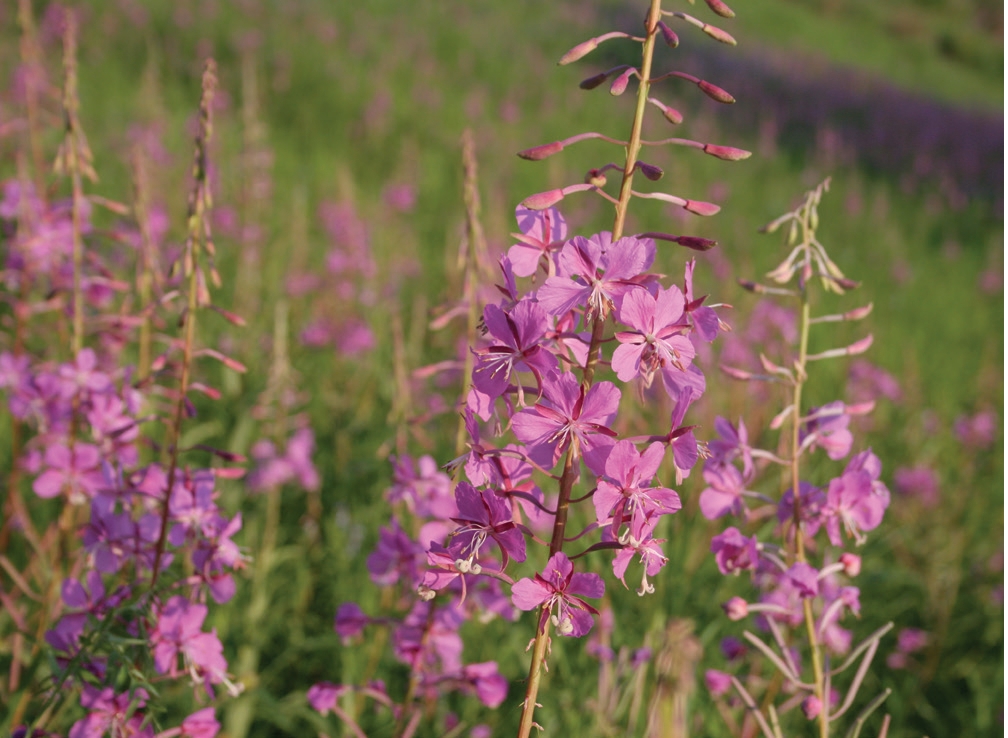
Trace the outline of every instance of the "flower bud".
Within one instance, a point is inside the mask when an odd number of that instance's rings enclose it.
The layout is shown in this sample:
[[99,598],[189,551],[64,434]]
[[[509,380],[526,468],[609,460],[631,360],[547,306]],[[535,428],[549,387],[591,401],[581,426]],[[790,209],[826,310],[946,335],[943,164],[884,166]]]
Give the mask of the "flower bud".
[[594,168],[587,171],[584,182],[600,188],[604,186],[608,182],[603,170]]
[[703,216],[711,216],[719,212],[721,208],[717,205],[712,203],[701,201],[686,200],[683,206],[686,210],[695,214]]
[[670,48],[676,48],[679,43],[679,39],[676,33],[666,24],[663,21],[659,21],[658,27],[662,34],[665,42]]
[[705,671],[704,680],[705,684],[712,695],[719,696],[727,693],[731,685],[731,678],[729,674],[713,669]]
[[737,148],[710,144],[705,144],[703,148],[704,152],[717,158],[730,161],[738,161],[746,159],[751,156],[751,152]]
[[608,72],[604,72],[592,76],[583,80],[579,83],[579,87],[584,90],[589,90],[594,89],[603,83],[608,78],[609,74]]
[[702,31],[712,38],[718,41],[735,47],[737,44],[736,40],[729,34],[723,30],[715,26],[708,24],[702,26]]
[[535,161],[539,161],[549,157],[563,150],[564,146],[562,142],[558,141],[534,147],[518,152],[518,156],[526,160]]
[[730,620],[737,621],[745,618],[748,614],[748,605],[746,601],[740,597],[734,596],[721,606]]
[[630,76],[636,73],[636,68],[630,67],[614,79],[609,91],[611,95],[616,96],[622,95],[627,88]]
[[751,372],[722,364],[718,366],[726,375],[740,381],[747,381],[752,379],[754,375]]
[[668,107],[663,108],[663,114],[666,119],[667,120],[674,125],[678,125],[682,122],[683,118],[682,114],[674,108]]
[[843,319],[851,321],[860,320],[868,316],[872,312],[873,306],[873,302],[866,305],[849,311],[843,314]]
[[735,102],[735,98],[723,89],[704,80],[700,80],[697,84],[703,93],[718,102],[726,104],[731,104]]
[[577,45],[564,54],[558,62],[558,65],[565,65],[581,59],[597,48],[598,44],[597,38],[591,38]]
[[555,189],[535,194],[528,197],[522,203],[523,206],[531,210],[544,210],[552,206],[561,201],[564,197],[564,193],[562,189]]
[[659,167],[639,161],[636,164],[637,167],[646,178],[652,181],[657,181],[661,179],[663,175],[663,170]]
[[849,355],[858,355],[867,351],[871,346],[873,342],[873,334],[869,334],[864,338],[859,340],[847,347],[846,352]]
[[814,720],[820,713],[822,709],[822,703],[816,696],[811,695],[802,702],[801,708],[803,713],[808,720]]
[[690,236],[679,236],[671,240],[679,245],[695,251],[706,251],[717,245],[716,241],[700,237]]
[[713,12],[722,17],[729,18],[734,18],[735,14],[733,10],[721,0],[705,0],[706,3]]

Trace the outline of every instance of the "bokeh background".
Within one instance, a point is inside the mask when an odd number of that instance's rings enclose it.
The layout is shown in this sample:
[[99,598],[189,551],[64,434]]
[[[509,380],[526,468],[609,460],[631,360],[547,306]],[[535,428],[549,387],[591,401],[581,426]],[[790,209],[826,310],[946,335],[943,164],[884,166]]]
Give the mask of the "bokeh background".
[[[625,135],[633,101],[578,89],[579,79],[632,58],[633,49],[613,42],[571,68],[554,64],[566,50],[591,35],[638,28],[645,8],[608,0],[402,3],[389,0],[94,0],[75,4],[81,24],[81,118],[95,154],[99,194],[129,201],[129,148],[139,142],[157,164],[154,192],[170,241],[182,238],[200,72],[207,55],[217,59],[221,83],[213,148],[214,230],[224,284],[219,302],[246,316],[249,326],[206,334],[250,366],[247,376],[220,375],[225,396],[191,425],[187,442],[210,442],[244,453],[287,421],[258,411],[264,391],[286,391],[285,411],[308,420],[316,435],[317,491],[288,486],[279,498],[251,495],[239,483],[227,488],[225,506],[245,514],[242,544],[255,555],[271,515],[277,514],[276,543],[250,566],[235,601],[213,615],[233,668],[248,690],[221,712],[229,736],[342,734],[309,710],[303,693],[315,681],[357,682],[380,675],[396,690],[406,675],[383,651],[383,638],[345,648],[331,628],[335,608],[350,598],[377,613],[383,593],[369,582],[364,561],[388,515],[389,454],[403,449],[444,462],[453,456],[455,419],[449,410],[458,388],[432,386],[415,370],[458,355],[458,331],[430,326],[460,292],[459,253],[465,235],[460,136],[470,128],[476,144],[486,237],[493,253],[508,249],[515,205],[529,194],[581,180],[586,170],[619,157],[601,144],[585,143],[539,164],[518,160],[514,152],[586,130]],[[743,359],[783,340],[768,305],[737,287],[736,278],[757,278],[782,257],[779,240],[755,232],[827,175],[833,183],[821,209],[821,239],[875,312],[865,321],[876,342],[863,360],[826,366],[811,390],[821,400],[875,398],[879,407],[857,430],[882,459],[895,502],[864,550],[862,618],[851,627],[862,637],[887,621],[926,632],[923,647],[904,655],[890,635],[868,680],[868,689],[891,685],[892,736],[1003,734],[1003,6],[992,0],[765,0],[722,24],[740,43],[729,49],[684,26],[678,50],[662,50],[660,67],[685,70],[731,91],[738,103],[720,106],[684,83],[668,82],[662,97],[686,115],[676,134],[753,150],[751,160],[728,164],[685,149],[656,152],[670,192],[723,205],[720,215],[705,220],[653,202],[635,205],[630,230],[686,232],[718,240],[720,247],[699,257],[697,289],[734,306],[723,350]],[[617,622],[613,647],[679,648],[684,657],[661,675],[669,699],[685,700],[692,735],[728,734],[700,676],[725,664],[717,644],[740,629],[723,617],[718,604],[746,584],[720,578],[706,548],[717,530],[697,513],[698,473],[680,489],[686,507],[665,530],[671,560],[646,600],[609,586]],[[576,642],[556,644],[540,720],[552,735],[626,735],[626,716],[581,709],[596,687],[597,666]],[[530,624],[497,623],[467,626],[467,660],[496,659],[512,681],[510,697],[492,714],[467,701],[448,704],[468,724],[483,722],[507,736],[518,717]],[[715,380],[695,419],[708,438],[714,416],[744,417],[755,430],[777,410],[761,393]],[[15,2],[0,6],[1,122],[14,117],[26,81],[20,73]],[[50,83],[59,85],[59,4],[34,2]],[[610,227],[611,212],[596,201],[573,199],[563,212],[581,233]],[[0,141],[2,177],[15,176],[15,133]],[[681,274],[683,253],[662,253],[667,274]],[[838,344],[861,333],[844,327],[827,340]],[[375,716],[372,735],[387,735],[392,723]],[[56,117],[58,97],[45,104]]]

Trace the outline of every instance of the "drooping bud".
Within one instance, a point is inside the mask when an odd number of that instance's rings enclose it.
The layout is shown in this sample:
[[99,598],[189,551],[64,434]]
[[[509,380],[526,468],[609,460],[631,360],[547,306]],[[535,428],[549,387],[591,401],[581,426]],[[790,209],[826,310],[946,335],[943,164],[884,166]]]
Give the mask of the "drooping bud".
[[547,158],[563,150],[564,146],[562,142],[558,141],[534,147],[518,152],[518,156],[526,160],[535,161],[539,161]]
[[735,18],[735,13],[731,8],[721,0],[705,0],[706,3],[713,12],[722,17],[729,18]]
[[564,197],[564,193],[562,189],[554,189],[532,195],[525,199],[522,203],[523,206],[531,210],[544,210],[552,206],[561,201]]
[[682,114],[678,111],[670,107],[665,107],[663,110],[663,114],[666,119],[667,120],[674,125],[678,125],[682,122],[683,118]]
[[733,621],[737,621],[745,618],[748,614],[748,603],[740,597],[736,596],[730,599],[722,606],[728,618]]
[[584,90],[589,90],[594,89],[602,84],[609,76],[610,72],[604,72],[592,76],[583,80],[579,83],[579,87]]
[[646,178],[652,181],[659,181],[663,176],[664,172],[660,167],[642,162],[641,160],[636,163],[637,167]]
[[676,33],[666,24],[662,21],[658,21],[658,27],[662,34],[665,42],[670,48],[676,48],[679,44],[679,39]]
[[661,110],[665,119],[674,125],[680,124],[683,120],[682,114],[677,110],[666,105],[662,102],[654,98],[649,97],[647,101]]
[[731,104],[735,103],[735,98],[723,89],[704,80],[700,80],[697,84],[703,93],[718,102],[725,104]]
[[585,182],[599,188],[603,187],[607,184],[607,179],[602,169],[593,168],[586,173]]
[[850,577],[854,577],[858,576],[861,570],[861,565],[862,561],[860,556],[847,552],[840,556],[840,562],[843,566],[844,573]]
[[622,95],[628,85],[631,75],[636,74],[637,70],[632,67],[630,67],[616,77],[610,87],[609,91],[611,95],[616,96]]
[[712,38],[722,43],[733,46],[737,45],[736,39],[725,31],[715,26],[708,24],[704,24],[702,27],[703,32]]
[[849,321],[860,320],[868,316],[873,311],[873,302],[866,305],[849,311],[843,314],[843,318]]
[[820,699],[813,695],[810,695],[802,702],[801,707],[803,713],[808,720],[813,720],[818,717],[822,710],[822,703]]
[[873,342],[873,334],[868,334],[867,336],[853,343],[847,347],[846,351],[848,355],[858,355],[867,351],[871,346]]
[[705,251],[709,250],[717,245],[717,241],[700,237],[690,236],[680,236],[672,240],[677,244],[692,250],[699,251]]
[[748,381],[754,378],[754,374],[748,371],[722,364],[719,367],[723,373],[734,379],[742,381]]
[[701,201],[686,200],[683,206],[686,210],[695,214],[703,216],[711,216],[719,212],[721,208],[717,204]]
[[710,144],[705,144],[703,148],[704,152],[717,158],[730,161],[738,161],[746,159],[751,156],[751,152],[749,151],[733,147]]
[[717,241],[700,237],[690,236],[679,236],[671,234],[659,232],[648,232],[639,234],[635,237],[639,239],[651,238],[652,239],[668,241],[696,251],[706,251],[716,246]]
[[598,38],[592,38],[577,45],[564,54],[558,62],[558,65],[565,65],[579,60],[594,50],[598,47]]

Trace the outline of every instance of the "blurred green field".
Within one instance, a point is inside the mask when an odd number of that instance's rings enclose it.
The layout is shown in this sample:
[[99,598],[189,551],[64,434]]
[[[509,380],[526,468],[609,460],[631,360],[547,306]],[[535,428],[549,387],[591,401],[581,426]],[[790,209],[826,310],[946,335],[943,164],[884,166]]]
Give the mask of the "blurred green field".
[[[492,250],[508,248],[515,204],[529,194],[581,180],[585,171],[619,156],[596,142],[583,143],[541,164],[519,161],[514,152],[589,129],[624,136],[633,101],[578,89],[577,82],[598,69],[595,60],[559,69],[554,61],[575,43],[644,12],[627,2],[424,3],[295,1],[94,0],[83,5],[80,79],[83,123],[95,152],[101,195],[128,200],[128,132],[134,123],[157,128],[170,157],[157,173],[156,194],[172,216],[172,235],[183,234],[191,132],[203,55],[217,58],[224,97],[215,128],[216,206],[241,222],[262,226],[264,252],[250,265],[236,229],[217,229],[225,304],[247,312],[247,329],[213,329],[251,369],[241,379],[221,374],[226,397],[190,428],[186,442],[211,441],[244,454],[253,440],[272,431],[250,413],[268,380],[275,309],[281,297],[290,310],[291,358],[318,441],[316,461],[324,481],[317,502],[295,489],[282,497],[276,550],[251,564],[235,600],[213,616],[233,669],[248,691],[222,711],[229,737],[342,733],[310,711],[303,694],[316,681],[357,682],[380,675],[393,693],[405,685],[406,671],[381,652],[381,638],[345,650],[331,627],[335,608],[350,598],[376,613],[383,599],[363,565],[389,510],[382,498],[405,412],[396,402],[394,325],[402,325],[406,371],[456,355],[456,334],[430,331],[428,311],[458,295],[457,255],[464,228],[459,137],[471,127],[477,144],[485,229]],[[942,480],[938,507],[896,496],[885,521],[863,550],[862,620],[851,627],[862,637],[887,621],[929,631],[929,645],[906,670],[888,670],[883,662],[895,639],[885,640],[866,689],[892,686],[890,737],[1003,734],[1003,434],[1003,192],[970,192],[969,184],[865,166],[818,140],[797,149],[765,127],[732,125],[732,106],[719,106],[688,87],[670,86],[663,98],[687,113],[679,134],[754,150],[751,160],[728,164],[685,149],[658,152],[652,160],[666,171],[667,192],[723,204],[714,219],[687,218],[651,202],[634,205],[631,231],[683,231],[720,241],[697,269],[698,289],[736,307],[729,321],[742,333],[757,299],[735,286],[735,278],[755,278],[780,261],[780,242],[755,231],[826,176],[833,176],[819,231],[836,262],[863,287],[839,309],[871,301],[875,312],[857,329],[835,331],[816,351],[859,336],[865,324],[876,338],[867,358],[899,379],[903,400],[881,402],[857,447],[871,445],[882,460],[888,484],[896,467],[933,466]],[[999,116],[1003,106],[1002,6],[983,0],[767,0],[722,24],[738,38],[739,50],[718,50],[720,65],[755,55],[829,73],[835,67],[986,116]],[[614,646],[664,645],[668,622],[688,621],[702,650],[695,686],[684,680],[692,735],[728,735],[702,682],[703,669],[723,666],[718,641],[739,631],[718,606],[746,583],[722,578],[706,551],[717,529],[698,513],[699,472],[680,489],[686,507],[664,530],[670,561],[645,600],[606,582],[618,625]],[[353,305],[332,296],[285,297],[284,280],[293,269],[322,272],[328,242],[316,210],[327,200],[345,204],[365,225],[379,273],[360,288],[375,298]],[[582,703],[595,690],[596,668],[579,643],[556,643],[538,720],[550,735],[627,735],[626,728],[599,725]],[[472,700],[449,704],[466,723],[488,722],[497,736],[515,732],[532,619],[519,624],[467,625],[467,661],[495,659],[512,681],[508,700],[491,715]],[[364,319],[377,336],[374,350],[353,358],[299,344],[297,337],[319,310]],[[710,368],[711,391],[696,414],[705,438],[716,415],[770,417],[765,406]],[[267,518],[267,497],[246,497],[237,483],[227,488],[225,506],[246,514],[241,542],[255,556]],[[454,455],[452,414],[409,435],[409,453],[446,461]],[[966,448],[952,432],[957,418],[988,409],[999,415],[992,444]],[[571,199],[564,215],[582,233],[611,227],[611,212],[593,202]],[[18,56],[13,8],[0,15],[0,63],[8,80]],[[823,402],[842,396],[848,377],[839,364],[825,368],[809,391]],[[684,63],[714,42],[686,28],[680,49],[663,55],[663,65]],[[667,250],[659,257],[666,273],[680,279],[684,254]],[[390,185],[415,191],[412,208],[390,206]],[[249,197],[252,177],[270,179],[268,199]],[[1,175],[15,174],[9,143],[4,143]],[[377,716],[368,735],[391,735],[392,725]],[[46,47],[55,79],[59,54]]]

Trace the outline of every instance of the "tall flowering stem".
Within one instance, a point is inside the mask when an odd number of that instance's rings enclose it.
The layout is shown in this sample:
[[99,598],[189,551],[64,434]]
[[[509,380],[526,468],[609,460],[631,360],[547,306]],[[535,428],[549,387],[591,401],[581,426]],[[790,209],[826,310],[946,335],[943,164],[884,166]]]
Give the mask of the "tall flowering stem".
[[[834,462],[850,455],[854,439],[848,428],[850,417],[871,412],[874,402],[846,404],[840,400],[807,409],[803,393],[814,362],[861,354],[871,346],[871,334],[847,346],[810,354],[809,339],[812,325],[861,320],[871,312],[871,304],[842,313],[813,316],[809,287],[818,281],[825,291],[841,295],[858,285],[841,272],[817,238],[818,206],[829,185],[828,179],[804,196],[802,205],[766,226],[766,233],[786,227],[789,256],[767,276],[782,287],[742,282],[743,287],[757,293],[778,295],[797,302],[798,321],[797,352],[793,359],[778,363],[761,354],[762,374],[727,365],[721,368],[738,380],[779,382],[790,388],[790,402],[770,423],[771,430],[789,426],[783,446],[786,459],[749,445],[749,434],[741,419],[736,427],[721,417],[715,425],[720,437],[710,443],[711,454],[703,473],[708,486],[700,495],[700,511],[711,520],[734,514],[744,522],[768,516],[748,508],[754,504],[777,516],[781,545],[746,536],[734,525],[712,539],[711,549],[723,574],[750,571],[761,593],[758,603],[735,596],[724,605],[729,618],[736,621],[757,613],[762,619],[757,625],[771,634],[770,644],[751,632],[744,633],[748,646],[778,671],[793,696],[777,709],[771,699],[756,700],[742,679],[717,671],[708,672],[707,684],[716,695],[733,689],[766,738],[779,735],[779,720],[785,711],[800,705],[806,719],[815,721],[820,738],[831,735],[831,724],[851,708],[883,635],[893,626],[889,623],[853,647],[850,633],[838,624],[847,612],[860,615],[859,589],[841,582],[860,574],[861,557],[842,549],[846,537],[859,546],[880,523],[891,496],[879,478],[882,464],[869,448],[853,456],[842,473],[820,489],[802,478],[802,458],[820,449]],[[750,489],[760,468],[767,465],[783,466],[788,486],[778,500]],[[789,645],[787,628],[801,629],[811,665],[811,680],[803,676],[798,656]],[[834,690],[835,678],[857,663],[842,701]],[[854,722],[858,726],[888,695],[885,691],[866,706]],[[831,667],[830,655],[845,657],[839,667]],[[827,542],[814,540],[821,530],[826,534]]]
[[[715,310],[693,292],[694,261],[686,263],[682,288],[651,272],[659,240],[702,251],[716,245],[712,240],[657,232],[626,235],[630,199],[659,199],[698,215],[713,215],[718,206],[661,192],[641,192],[632,187],[637,171],[652,183],[662,178],[661,169],[639,158],[644,148],[673,142],[729,160],[745,159],[747,151],[682,139],[644,138],[644,122],[650,104],[673,126],[683,117],[653,96],[654,83],[667,78],[685,78],[722,103],[733,101],[723,90],[684,73],[652,74],[658,35],[672,48],[679,42],[657,0],[651,0],[642,37],[616,31],[583,42],[562,57],[561,65],[577,61],[606,41],[618,39],[641,44],[641,68],[623,67],[587,78],[580,87],[591,90],[612,77],[610,94],[623,95],[634,77],[640,81],[628,140],[589,131],[519,152],[521,158],[540,161],[584,140],[597,139],[623,148],[620,164],[608,163],[589,170],[583,182],[528,196],[516,210],[515,242],[497,264],[498,283],[489,300],[475,287],[476,266],[484,267],[472,168],[466,179],[468,229],[463,302],[432,323],[443,326],[451,316],[467,317],[467,354],[417,371],[414,376],[466,370],[461,454],[446,466],[466,478],[453,481],[426,456],[416,464],[400,450],[388,498],[397,514],[367,561],[371,577],[408,614],[399,621],[367,616],[356,603],[344,603],[337,611],[335,629],[346,641],[358,637],[366,627],[396,623],[391,638],[396,657],[412,670],[404,704],[384,694],[369,697],[394,711],[400,736],[412,734],[421,718],[419,701],[426,700],[429,719],[436,719],[435,698],[449,688],[473,693],[491,709],[506,699],[506,684],[494,663],[462,664],[458,627],[470,617],[516,619],[519,611],[536,612],[536,624],[518,736],[527,738],[535,724],[535,709],[552,635],[579,638],[591,631],[606,584],[596,572],[579,571],[586,553],[609,551],[614,575],[623,583],[632,560],[640,560],[640,596],[655,591],[651,582],[668,560],[655,536],[660,519],[681,509],[680,496],[657,479],[660,466],[671,455],[677,485],[689,474],[699,456],[699,445],[683,416],[706,387],[702,372],[693,363],[699,342],[711,342],[724,327]],[[658,378],[672,411],[658,434],[620,439],[617,423],[622,392],[615,381],[645,390]],[[593,193],[615,207],[613,231],[569,237],[566,219],[555,205],[574,193]],[[358,687],[320,683],[307,699],[319,712],[338,714],[353,731],[356,725],[337,712],[336,700]],[[538,545],[547,550],[536,555],[538,570],[516,580],[511,572],[533,558],[529,550]],[[396,371],[400,397],[407,398],[411,388],[402,369]],[[608,171],[621,171],[618,191],[606,192]],[[700,23],[705,32],[726,43],[730,36]],[[539,488],[539,478],[556,485],[556,498]],[[573,544],[583,549],[569,556],[563,549]],[[482,322],[472,307],[482,299]],[[688,15],[673,16],[696,26]]]
[[63,106],[65,130],[65,138],[56,161],[56,170],[68,174],[71,180],[72,190],[71,210],[72,216],[73,311],[73,323],[71,348],[72,356],[76,357],[84,346],[84,299],[82,281],[84,250],[82,234],[83,222],[82,212],[85,205],[82,182],[82,177],[87,176],[93,181],[97,179],[92,166],[92,157],[78,116],[79,103],[77,79],[77,28],[75,14],[69,11],[64,13],[64,75]]
[[187,300],[183,315],[182,355],[177,392],[168,438],[168,468],[166,492],[151,578],[151,589],[156,585],[169,529],[169,501],[179,470],[179,446],[189,389],[195,342],[197,309],[209,303],[204,266],[199,262],[204,251],[212,255],[212,247],[209,237],[209,212],[212,202],[208,176],[208,152],[212,131],[213,102],[217,84],[216,63],[208,58],[202,78],[202,92],[199,115],[200,126],[196,139],[193,168],[193,187],[189,197],[187,221],[187,237],[181,261],[183,274],[187,284],[186,291]]
[[[632,71],[638,78],[637,98],[629,138],[625,143],[625,156],[618,196],[613,202],[615,211],[611,239],[613,245],[623,237],[630,200],[635,193],[632,186],[635,172],[640,168],[650,174],[658,168],[639,162],[645,117],[652,85],[652,68],[657,37],[663,33],[667,41],[675,36],[662,20],[663,13],[661,0],[651,0],[645,22],[644,39],[633,39],[642,43],[640,70],[627,69],[617,78],[610,90],[613,95],[621,94]],[[559,484],[559,493],[549,549],[550,560],[562,551],[567,527],[572,491],[581,473],[581,449],[576,437],[567,448]],[[541,605],[540,624],[533,645],[525,698],[518,735],[527,738],[534,724],[534,712],[549,640],[549,614],[554,602],[550,599]],[[582,397],[586,397],[593,384],[606,324],[610,311],[588,309],[586,313],[592,331],[581,379]],[[588,41],[572,50],[561,60],[561,64],[573,61],[591,51],[602,40],[626,35],[616,33]],[[599,192],[605,183],[604,170],[591,170],[585,180]],[[549,146],[521,153],[524,158],[539,159],[549,151]],[[559,150],[572,140],[552,145]],[[594,85],[587,80],[581,86],[587,89]],[[739,151],[738,159],[745,158],[749,153]],[[705,209],[711,213],[718,211],[715,205]],[[525,201],[529,207],[536,208],[535,204]]]

